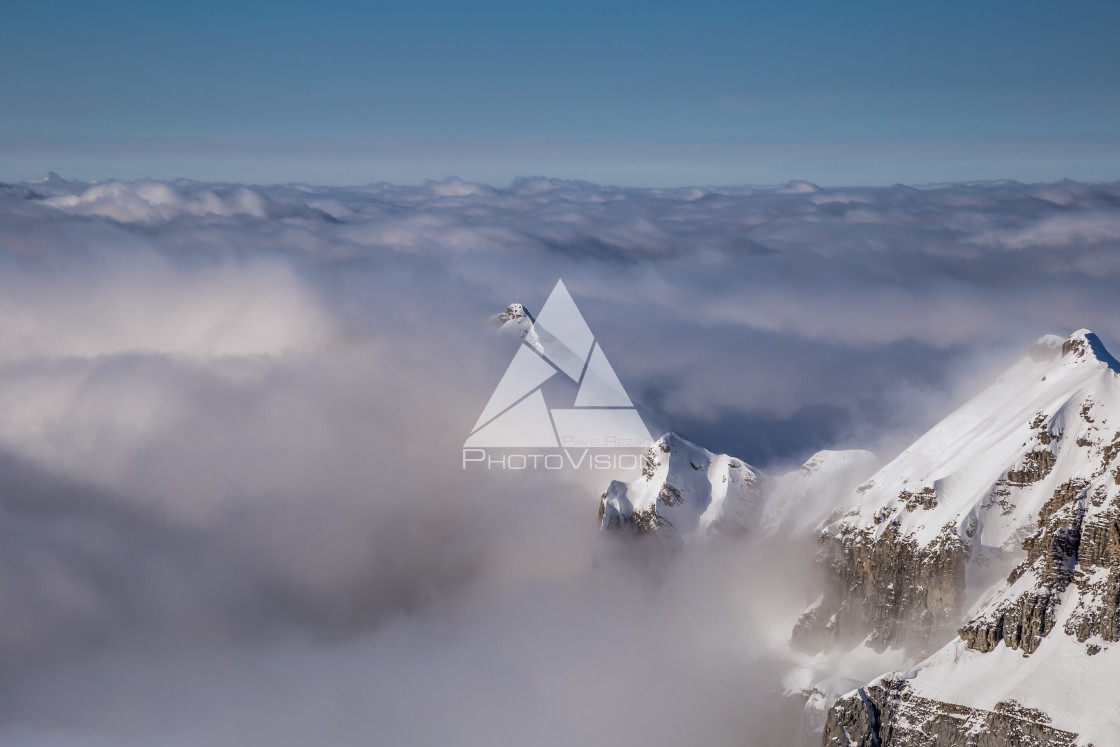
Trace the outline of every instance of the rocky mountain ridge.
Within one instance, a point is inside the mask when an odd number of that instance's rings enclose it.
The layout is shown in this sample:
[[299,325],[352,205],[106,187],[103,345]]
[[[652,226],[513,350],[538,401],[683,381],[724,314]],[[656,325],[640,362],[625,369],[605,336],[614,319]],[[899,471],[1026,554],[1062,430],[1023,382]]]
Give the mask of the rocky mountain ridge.
[[[792,472],[773,478],[732,457],[714,454],[669,433],[647,452],[642,476],[630,483],[613,482],[599,499],[602,530],[656,536],[682,543],[738,535],[771,539],[817,533],[820,584],[812,604],[801,614],[790,635],[792,669],[783,684],[803,724],[790,732],[802,741],[815,730],[824,745],[944,745],[954,747],[1120,745],[1120,712],[1110,691],[1120,660],[1120,366],[1091,331],[1081,329],[1068,338],[1044,337],[1001,377],[881,468],[868,452],[822,452]],[[856,688],[871,673],[902,664],[910,669],[888,672]]]
[[[1120,744],[1120,712],[1110,686],[1120,668],[1120,489],[1120,366],[1091,332],[1082,329],[1067,339],[1045,338],[995,384],[945,420],[857,490],[853,509],[821,533],[821,566],[830,589],[797,622],[792,641],[810,651],[860,643],[879,648],[912,645],[919,651],[937,649],[909,672],[887,674],[839,699],[829,711],[823,737],[824,745],[1025,745]],[[998,556],[1018,558],[1007,578],[982,589],[985,567]],[[978,599],[966,610],[970,590]]]

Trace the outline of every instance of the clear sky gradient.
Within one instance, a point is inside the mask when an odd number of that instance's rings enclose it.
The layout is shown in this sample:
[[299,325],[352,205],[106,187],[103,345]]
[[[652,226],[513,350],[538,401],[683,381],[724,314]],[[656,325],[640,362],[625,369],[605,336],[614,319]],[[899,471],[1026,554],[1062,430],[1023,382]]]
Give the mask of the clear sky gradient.
[[1050,179],[1114,179],[1120,175],[1120,2],[780,2],[452,3],[136,2],[92,3],[9,0],[0,27],[0,179],[32,178],[52,169],[76,177],[185,177],[247,181],[412,182],[451,175],[501,184],[516,175],[545,174],[630,184],[765,182],[804,178],[830,184],[987,178]]

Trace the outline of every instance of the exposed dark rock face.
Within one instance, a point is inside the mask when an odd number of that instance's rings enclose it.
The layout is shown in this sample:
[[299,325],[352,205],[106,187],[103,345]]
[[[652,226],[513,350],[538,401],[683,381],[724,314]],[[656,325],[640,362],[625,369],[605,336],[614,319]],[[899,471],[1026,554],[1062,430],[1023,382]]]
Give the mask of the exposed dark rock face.
[[1035,435],[1040,444],[1049,446],[1056,437],[1056,435],[1051,433],[1048,420],[1045,414],[1040,412],[1036,414],[1035,418],[1030,424],[1030,428],[1036,432]]
[[1050,473],[1056,461],[1054,453],[1048,450],[1040,450],[1027,453],[1024,457],[1024,464],[1021,469],[1008,471],[1006,479],[1010,483],[1016,485],[1025,485],[1040,481]]
[[1114,500],[1104,511],[1086,518],[1080,527],[1080,540],[1076,555],[1077,565],[1073,578],[1077,585],[1079,593],[1077,605],[1065,626],[1065,632],[1083,642],[1095,634],[1106,641],[1120,641],[1120,502]]
[[1021,595],[989,616],[970,621],[958,631],[969,647],[984,652],[991,651],[1002,641],[1014,649],[1022,648],[1025,653],[1034,653],[1043,639],[1054,627],[1054,614],[1060,598],[1056,595],[1046,591],[1041,593],[1028,592]]
[[682,504],[684,500],[679,489],[672,485],[666,483],[662,488],[659,495],[659,502],[663,503],[667,506],[673,506]]
[[908,510],[913,511],[919,508],[930,510],[937,506],[936,492],[934,488],[928,486],[917,492],[913,492],[905,490],[901,491],[899,495],[899,500],[906,505]]
[[822,747],[880,747],[882,743],[880,734],[881,726],[881,708],[874,703],[867,692],[876,688],[859,688],[853,695],[839,699],[829,711],[824,729],[822,743]]
[[1095,491],[1091,494],[1088,481],[1074,479],[1060,486],[1040,511],[1038,531],[1023,544],[1029,555],[1011,574],[1008,580],[1010,584],[1030,573],[1036,581],[1030,589],[1013,598],[1006,599],[962,627],[959,632],[970,648],[989,652],[1002,641],[1012,648],[1032,654],[1054,627],[1057,607],[1070,582],[1076,582],[1077,607],[1065,626],[1065,632],[1083,642],[1095,634],[1107,641],[1120,641],[1120,506],[1116,502],[1099,512],[1087,516],[1087,503],[1100,506],[1090,495],[1104,495]]
[[632,510],[628,512],[608,511],[612,499],[626,501],[627,486],[619,481],[612,481],[600,498],[598,516],[602,528],[606,531],[629,531],[639,534],[654,534],[660,529],[671,527],[671,522],[659,515],[656,503],[643,510]]
[[[878,650],[900,646],[923,650],[952,636],[961,614],[973,526],[948,523],[935,541],[922,546],[897,528],[901,513],[936,509],[938,502],[936,487],[927,485],[919,489],[899,491],[897,502],[883,506],[873,517],[874,527],[860,527],[841,520],[818,538],[825,545],[821,562],[826,580],[821,603],[804,613],[793,631],[794,647],[809,651],[824,650],[836,644],[852,644],[869,635],[869,644]],[[1059,511],[1084,492],[1086,484],[1070,482],[1060,488],[1043,510],[1039,531],[1024,544],[1030,556],[1016,572],[1021,574],[1045,556],[1048,586],[1037,594],[1008,602],[1001,612],[960,632],[978,648],[987,650],[1000,640],[1025,641],[1027,651],[1053,627],[1053,612],[1072,570],[1071,555],[1077,555],[1079,516]],[[996,480],[988,500],[1006,515],[1015,509],[1012,491],[1045,479],[1056,466],[1062,431],[1040,412],[1028,425],[1046,448],[1035,447],[1021,455],[1018,466]]]
[[946,526],[936,540],[921,548],[912,537],[901,536],[896,524],[892,522],[877,538],[871,529],[858,529],[841,523],[835,536],[823,531],[819,539],[825,545],[820,562],[828,578],[821,603],[801,616],[792,634],[793,645],[800,650],[819,651],[838,643],[853,644],[869,636],[869,645],[878,650],[900,646],[920,649],[951,634],[963,600],[966,564],[971,549],[960,540],[953,525]]
[[905,679],[885,678],[838,700],[829,713],[822,741],[823,747],[952,747],[1073,747],[1077,734],[1053,728],[1047,715],[1037,710],[1026,708],[1014,701],[1001,702],[990,711],[971,708],[920,697],[914,693]]
[[1040,509],[1037,532],[1025,541],[1023,547],[1028,553],[1027,558],[1011,572],[1007,582],[1013,583],[1027,573],[1033,573],[1038,581],[1031,589],[1012,599],[1006,600],[981,616],[968,622],[958,631],[969,647],[985,652],[990,651],[1002,641],[1015,650],[1021,648],[1026,653],[1033,653],[1047,634],[1053,629],[1056,611],[1062,594],[1071,580],[1081,538],[1081,525],[1084,514],[1084,499],[1088,482],[1081,480],[1070,480],[1055,490],[1053,497]]
[[1120,453],[1120,432],[1117,432],[1114,437],[1113,441],[1102,449],[1102,456],[1103,464],[1107,467]]
[[1063,343],[1062,350],[1062,357],[1066,356],[1072,353],[1077,357],[1084,357],[1088,351],[1085,341],[1077,339],[1068,339]]

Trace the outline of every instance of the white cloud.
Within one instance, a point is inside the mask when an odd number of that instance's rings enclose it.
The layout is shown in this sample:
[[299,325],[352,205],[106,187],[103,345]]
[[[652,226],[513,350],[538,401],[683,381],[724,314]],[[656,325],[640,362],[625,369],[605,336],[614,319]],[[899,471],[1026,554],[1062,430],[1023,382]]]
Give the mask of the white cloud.
[[[34,183],[0,191],[0,598],[10,617],[0,633],[7,697],[0,711],[0,744],[69,739],[76,743],[313,741],[442,744],[469,731],[483,742],[571,743],[606,736],[613,745],[665,738],[724,744],[765,722],[770,675],[763,645],[786,621],[754,604],[799,611],[798,584],[763,589],[749,552],[693,558],[655,586],[625,566],[590,575],[599,476],[464,476],[456,453],[509,360],[509,340],[486,334],[484,320],[515,300],[535,311],[559,276],[565,280],[631,397],[655,423],[755,463],[795,460],[822,446],[895,446],[940,414],[991,365],[1040,334],[1092,327],[1110,344],[1120,339],[1119,185],[1005,183],[833,190],[806,185],[648,190],[539,178],[500,189],[453,180],[410,187],[243,186],[186,182]],[[663,692],[671,705],[644,711]],[[473,721],[503,708],[507,719]]]

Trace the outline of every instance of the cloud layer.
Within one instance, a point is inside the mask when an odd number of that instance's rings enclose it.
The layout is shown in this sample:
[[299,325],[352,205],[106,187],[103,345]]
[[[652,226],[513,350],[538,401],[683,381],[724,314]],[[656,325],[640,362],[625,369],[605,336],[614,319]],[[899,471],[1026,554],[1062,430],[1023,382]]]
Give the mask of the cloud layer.
[[732,745],[762,726],[773,682],[771,647],[801,603],[795,554],[786,578],[760,578],[749,547],[684,560],[654,583],[628,563],[590,570],[597,545],[594,499],[609,475],[462,473],[458,450],[509,359],[511,340],[486,333],[484,320],[515,300],[535,311],[562,276],[632,397],[654,425],[776,471],[825,446],[870,447],[889,456],[1040,335],[1091,327],[1112,347],[1120,337],[1120,184],[986,184],[824,190],[803,182],[772,188],[622,189],[568,181],[523,178],[504,190],[453,180],[413,187],[250,186],[179,181],[81,183],[54,179],[0,187],[0,591],[7,621],[0,629],[0,744],[231,743],[458,744],[688,741]]

